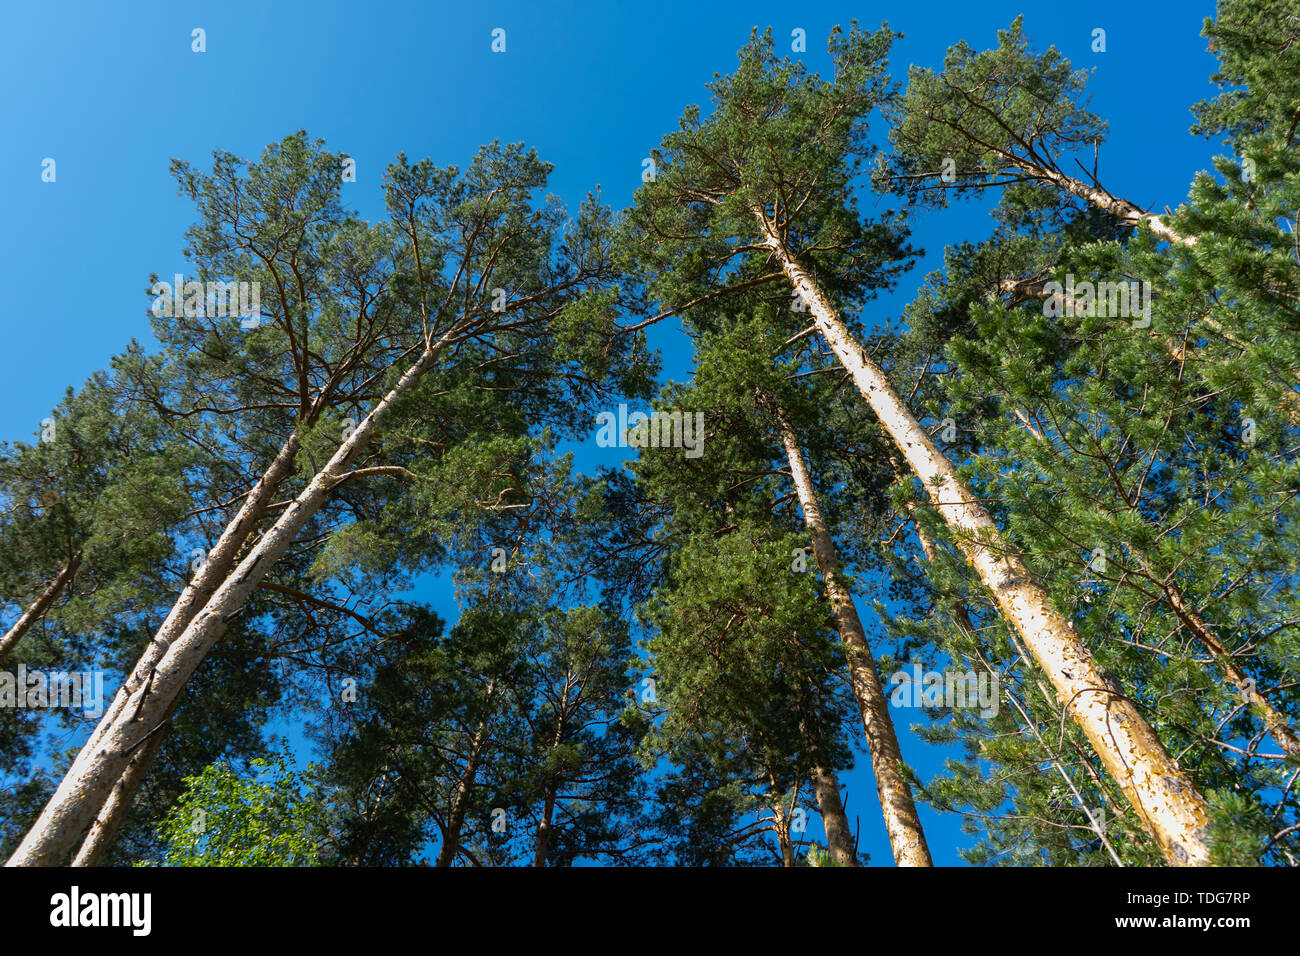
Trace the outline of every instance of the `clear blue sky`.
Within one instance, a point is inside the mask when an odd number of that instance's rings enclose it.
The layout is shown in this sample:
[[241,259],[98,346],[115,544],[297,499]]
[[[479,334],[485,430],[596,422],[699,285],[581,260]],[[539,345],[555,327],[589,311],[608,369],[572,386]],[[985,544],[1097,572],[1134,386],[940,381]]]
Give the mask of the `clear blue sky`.
[[[373,219],[382,213],[380,173],[397,152],[462,165],[485,140],[525,141],[556,166],[551,188],[573,208],[596,183],[616,208],[627,204],[640,181],[641,161],[691,102],[706,104],[703,84],[716,72],[729,73],[751,27],[771,25],[779,41],[799,26],[808,32],[808,64],[822,69],[827,31],[854,18],[870,28],[885,20],[906,35],[893,50],[894,69],[901,79],[909,63],[938,67],[947,46],[961,38],[982,49],[1020,12],[1037,46],[1055,45],[1078,66],[1093,68],[1092,106],[1111,126],[1101,157],[1101,179],[1112,191],[1157,209],[1180,202],[1195,171],[1208,167],[1212,146],[1189,136],[1189,104],[1209,94],[1214,61],[1199,33],[1213,0],[1046,2],[940,0],[900,3],[750,2],[566,3],[276,2],[69,2],[6,3],[0,11],[0,109],[5,147],[0,154],[0,281],[15,295],[0,322],[5,350],[0,389],[0,440],[29,440],[68,385],[77,385],[134,337],[149,343],[147,276],[185,271],[182,234],[194,215],[166,172],[172,156],[206,165],[214,147],[254,159],[266,144],[300,128],[357,158],[358,181],[343,188],[354,209]],[[898,314],[947,243],[984,236],[993,225],[981,208],[958,206],[917,219],[913,242],[929,254],[894,295],[878,302],[876,320]],[[850,815],[861,818],[863,844],[878,865],[890,859],[870,776],[849,773]],[[959,822],[923,812],[936,861],[955,864]],[[664,350],[668,375],[683,378],[690,356],[681,336],[666,326],[650,342]],[[939,761],[908,735],[904,755],[928,776]],[[1091,53],[1092,30],[1107,30],[1107,52]],[[491,30],[506,29],[506,53],[491,52]],[[191,52],[191,30],[206,30],[206,53]],[[41,182],[43,159],[56,160],[57,182]],[[448,614],[450,596],[428,595]]]

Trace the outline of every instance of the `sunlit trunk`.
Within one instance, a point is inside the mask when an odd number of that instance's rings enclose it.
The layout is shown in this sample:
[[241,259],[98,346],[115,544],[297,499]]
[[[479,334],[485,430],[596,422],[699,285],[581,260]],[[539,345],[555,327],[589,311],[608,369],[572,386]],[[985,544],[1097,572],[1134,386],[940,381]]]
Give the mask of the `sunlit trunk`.
[[794,484],[813,544],[814,555],[822,576],[836,624],[846,651],[853,689],[859,704],[878,794],[895,861],[899,866],[931,866],[932,862],[908,781],[902,769],[902,756],[884,690],[852,596],[839,579],[837,552],[815,494],[802,452],[792,431],[782,418],[782,436]]
[[1070,717],[1077,723],[1171,865],[1209,865],[1210,852],[1207,840],[1209,814],[1206,802],[1165,749],[1158,736],[1131,700],[1111,689],[1098,672],[1086,645],[1006,541],[991,516],[958,477],[955,469],[908,410],[879,367],[871,361],[851,335],[821,287],[794,257],[758,206],[751,209],[766,244],[813,315],[817,327],[917,477],[921,479],[937,511],[953,531],[957,543],[1052,684]]

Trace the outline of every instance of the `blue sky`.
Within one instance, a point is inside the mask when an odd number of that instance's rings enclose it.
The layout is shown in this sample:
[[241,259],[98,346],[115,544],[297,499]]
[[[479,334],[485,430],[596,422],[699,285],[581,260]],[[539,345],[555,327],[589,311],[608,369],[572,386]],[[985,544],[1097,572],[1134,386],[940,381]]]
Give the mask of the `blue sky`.
[[[344,186],[344,198],[368,218],[382,214],[380,175],[397,152],[463,165],[485,140],[524,141],[556,166],[551,188],[573,209],[597,183],[606,202],[625,207],[640,181],[642,160],[690,103],[707,104],[703,84],[716,72],[730,72],[751,27],[771,25],[778,41],[803,27],[811,67],[825,67],[824,38],[835,23],[889,24],[904,33],[891,58],[900,79],[910,63],[938,67],[947,46],[961,38],[982,49],[1020,12],[1036,46],[1055,45],[1079,67],[1093,68],[1092,106],[1111,126],[1100,164],[1102,182],[1114,192],[1155,209],[1178,205],[1196,171],[1208,167],[1214,147],[1188,134],[1190,104],[1208,95],[1214,62],[1199,34],[1213,0],[1017,3],[959,0],[894,3],[660,2],[655,4],[370,2],[68,3],[6,3],[0,11],[0,108],[6,145],[0,157],[0,281],[17,296],[0,321],[6,360],[0,380],[0,440],[29,440],[68,385],[78,385],[134,337],[149,343],[147,277],[186,271],[182,234],[194,215],[166,171],[172,156],[206,165],[215,147],[254,159],[267,143],[301,128],[357,160],[357,183]],[[897,315],[950,242],[984,236],[993,225],[982,206],[959,205],[916,217],[913,242],[928,254],[895,293],[874,304],[873,321]],[[870,776],[859,770],[848,775],[851,815],[861,820],[863,845],[878,865],[890,859]],[[922,811],[937,863],[958,863],[959,822]],[[670,376],[684,377],[689,363],[688,343],[667,323],[652,335]],[[938,758],[909,737],[904,755],[926,774],[937,768]],[[206,30],[206,53],[191,52],[192,29]],[[1095,28],[1106,29],[1106,53],[1091,52]],[[494,28],[506,30],[506,52],[490,50]],[[56,182],[41,181],[44,159],[56,160]],[[429,594],[436,607],[450,608],[449,595]]]

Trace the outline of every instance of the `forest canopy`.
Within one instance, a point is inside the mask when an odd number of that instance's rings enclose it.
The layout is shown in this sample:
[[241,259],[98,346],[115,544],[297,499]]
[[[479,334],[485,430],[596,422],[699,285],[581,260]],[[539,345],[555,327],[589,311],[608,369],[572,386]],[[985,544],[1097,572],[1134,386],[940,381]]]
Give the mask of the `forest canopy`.
[[[1218,93],[1191,104],[1193,126],[1220,154],[1164,213],[1108,191],[1099,150],[1109,126],[1089,105],[1088,73],[1011,21],[987,49],[956,39],[938,67],[895,67],[896,31],[845,24],[826,38],[831,70],[815,72],[771,29],[759,29],[650,152],[633,202],[613,209],[596,186],[575,209],[552,194],[554,167],[530,145],[494,140],[452,166],[398,154],[382,175],[384,216],[367,220],[344,201],[350,158],[300,129],[248,159],[218,148],[207,162],[172,160],[171,174],[192,211],[184,275],[141,278],[153,341],[130,341],[48,413],[34,440],[0,444],[0,856],[12,865],[289,866],[932,866],[929,814],[960,819],[972,865],[1297,865],[1300,840],[1300,18],[1284,0],[1223,0],[1205,27]],[[918,275],[912,225],[923,212],[970,201],[991,204],[990,229],[948,243],[940,270]],[[677,322],[692,355],[688,377],[669,378],[647,332]],[[859,835],[865,815],[882,819],[890,855],[869,860]],[[583,469],[583,445],[621,449],[624,464]],[[858,767],[875,787],[849,808],[842,777]],[[902,314],[886,321],[879,299],[911,288]],[[430,588],[455,596],[455,616],[429,599]]]

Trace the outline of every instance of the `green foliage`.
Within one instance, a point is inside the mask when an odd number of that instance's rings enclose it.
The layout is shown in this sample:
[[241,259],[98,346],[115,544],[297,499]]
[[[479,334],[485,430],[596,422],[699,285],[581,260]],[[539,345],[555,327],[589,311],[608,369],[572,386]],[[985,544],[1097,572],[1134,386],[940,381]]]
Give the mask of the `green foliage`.
[[1300,119],[1300,12],[1284,0],[1219,0],[1215,17],[1205,19],[1204,35],[1209,39],[1209,49],[1217,55],[1220,67],[1210,78],[1224,91],[1212,100],[1202,100],[1193,107],[1197,120],[1193,131],[1208,136],[1226,132],[1236,139],[1267,131],[1278,137],[1285,148],[1292,144]]
[[[785,436],[804,451],[838,557],[837,579],[857,598],[876,660],[969,668],[998,678],[999,712],[928,708],[918,738],[957,750],[939,775],[912,785],[934,809],[963,816],[975,865],[1156,865],[1164,860],[919,487],[821,339],[764,242],[769,229],[817,281],[1084,641],[1112,692],[1133,701],[1209,803],[1215,864],[1294,865],[1300,850],[1300,789],[1268,721],[1300,725],[1300,461],[1300,281],[1295,234],[1300,197],[1300,15],[1278,0],[1223,0],[1206,28],[1220,94],[1193,106],[1196,134],[1223,137],[1232,152],[1198,175],[1170,225],[1195,243],[1163,244],[1063,177],[1063,164],[1097,149],[1107,126],[1086,104],[1086,77],[1053,48],[1035,52],[1018,17],[987,51],[956,42],[937,71],[914,65],[901,91],[887,69],[892,30],[833,29],[827,77],[777,53],[770,30],[753,32],[733,73],[716,77],[652,154],[654,171],[621,216],[590,195],[572,218],[546,190],[552,167],[522,144],[488,143],[462,168],[399,156],[384,174],[385,216],[369,223],[342,205],[338,156],[299,131],[248,160],[217,150],[207,171],[177,160],[172,172],[198,215],[185,240],[196,278],[259,282],[263,321],[154,311],[155,352],[133,343],[51,412],[51,435],[0,447],[0,610],[13,621],[71,567],[11,662],[127,672],[272,461],[283,456],[266,508],[249,519],[256,541],[427,348],[433,352],[418,384],[391,402],[369,442],[187,683],[110,862],[173,865],[833,865],[830,854],[791,821],[817,812],[809,775],[853,767],[861,733],[845,659],[791,479]],[[875,323],[866,305],[911,265],[907,217],[866,193],[871,184],[918,205],[999,188],[990,235],[953,242],[897,323]],[[10,850],[58,783],[71,717],[42,721],[12,708],[0,715],[0,854]],[[590,436],[594,415],[630,398],[705,419],[703,456],[645,446],[625,470],[580,475],[563,443]],[[1151,322],[1109,312],[1044,307],[1047,282],[1147,283]],[[261,739],[274,708],[305,715],[323,761],[300,773]],[[689,381],[663,383],[644,328],[674,314],[695,349]],[[446,623],[408,593],[436,572],[452,571],[461,613]],[[868,124],[879,113],[890,123],[886,157]],[[1243,699],[1244,679],[1269,705]]]
[[1273,825],[1258,802],[1243,794],[1223,791],[1211,791],[1206,794],[1212,810],[1212,863],[1217,866],[1256,866],[1274,841],[1267,837]]
[[225,763],[212,764],[195,777],[186,778],[186,790],[158,826],[165,845],[162,862],[169,866],[307,866],[320,864],[327,851],[328,833],[324,830],[322,801],[311,780],[313,770],[301,774],[290,767],[287,748],[272,759],[253,759],[246,774]]
[[[1020,16],[1006,29],[997,32],[998,47],[978,52],[962,40],[948,49],[942,69],[937,71],[914,65],[910,68],[906,95],[890,105],[892,161],[877,168],[881,184],[894,187],[916,202],[930,196],[942,202],[946,184],[978,191],[990,185],[1015,182],[1028,165],[1054,169],[1067,154],[1101,142],[1107,126],[1081,102],[1088,71],[1076,70],[1053,46],[1041,54],[1031,53]],[[946,162],[952,178],[942,179]]]

